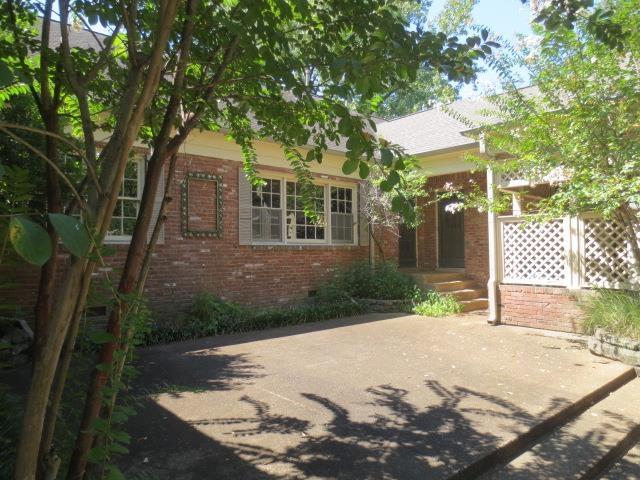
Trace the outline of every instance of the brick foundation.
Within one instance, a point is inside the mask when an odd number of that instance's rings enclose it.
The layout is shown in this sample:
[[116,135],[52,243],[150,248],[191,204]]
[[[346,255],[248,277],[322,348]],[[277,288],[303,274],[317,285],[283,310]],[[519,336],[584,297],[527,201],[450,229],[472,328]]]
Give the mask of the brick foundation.
[[508,325],[513,325],[559,331],[581,333],[582,313],[578,305],[579,297],[590,294],[590,291],[572,291],[565,288],[522,285],[513,285],[501,284],[499,288],[499,296],[498,300],[500,311],[500,323]]

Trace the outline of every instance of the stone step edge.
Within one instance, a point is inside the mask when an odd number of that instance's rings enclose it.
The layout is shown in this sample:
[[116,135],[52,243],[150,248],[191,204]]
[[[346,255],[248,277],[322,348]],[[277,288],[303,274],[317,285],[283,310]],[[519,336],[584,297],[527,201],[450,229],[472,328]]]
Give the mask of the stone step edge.
[[624,457],[634,445],[640,442],[640,425],[636,425],[615,445],[602,457],[594,464],[589,469],[579,480],[595,480],[600,478],[614,466],[616,462]]
[[608,382],[563,408],[559,411],[513,439],[503,444],[488,454],[471,463],[451,476],[448,480],[471,480],[487,473],[494,468],[508,463],[522,454],[551,432],[564,425],[580,415],[597,403],[608,397],[612,393],[638,377],[639,373],[634,368],[630,367],[622,373]]

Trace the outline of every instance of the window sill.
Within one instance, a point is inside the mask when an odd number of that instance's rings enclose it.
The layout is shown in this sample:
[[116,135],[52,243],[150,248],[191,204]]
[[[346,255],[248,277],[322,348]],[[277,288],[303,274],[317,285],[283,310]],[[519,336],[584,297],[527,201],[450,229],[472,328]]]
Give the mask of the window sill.
[[341,249],[353,249],[360,248],[360,245],[354,244],[331,244],[309,243],[289,243],[285,244],[281,243],[253,243],[247,246],[249,246],[254,249],[259,250],[287,250],[296,249],[298,250],[315,249],[336,250]]

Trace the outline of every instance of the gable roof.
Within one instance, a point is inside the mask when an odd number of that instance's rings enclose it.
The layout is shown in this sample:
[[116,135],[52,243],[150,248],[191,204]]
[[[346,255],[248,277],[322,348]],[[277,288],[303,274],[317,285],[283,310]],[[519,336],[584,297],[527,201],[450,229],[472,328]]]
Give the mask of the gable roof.
[[[496,106],[485,98],[474,98],[455,101],[441,107],[437,107],[405,116],[382,123],[377,124],[378,134],[382,137],[405,148],[408,154],[415,155],[468,147],[477,145],[477,141],[465,134],[469,131],[487,124],[499,122],[499,118],[491,113],[496,110]],[[538,87],[525,87],[519,91],[526,96],[536,95]]]

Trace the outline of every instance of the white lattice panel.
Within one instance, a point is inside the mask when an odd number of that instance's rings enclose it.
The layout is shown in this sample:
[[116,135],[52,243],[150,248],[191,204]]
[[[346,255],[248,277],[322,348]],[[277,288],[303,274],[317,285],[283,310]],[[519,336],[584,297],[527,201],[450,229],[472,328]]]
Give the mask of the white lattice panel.
[[564,180],[566,176],[562,169],[558,167],[543,175],[542,173],[536,174],[528,174],[528,175],[521,171],[506,171],[500,173],[500,185],[504,186],[508,186],[512,184],[523,184],[521,183],[532,184],[549,183],[551,184],[558,183]]
[[562,220],[555,220],[543,223],[528,223],[521,221],[502,221],[502,255],[503,281],[508,282],[553,285],[561,285],[565,283],[567,265],[566,261],[567,255],[564,238],[564,225]]
[[585,286],[591,286],[617,288],[630,286],[639,283],[638,273],[635,271],[633,254],[625,235],[625,230],[622,224],[614,220],[607,220],[591,217],[582,219],[583,225],[582,281]]

